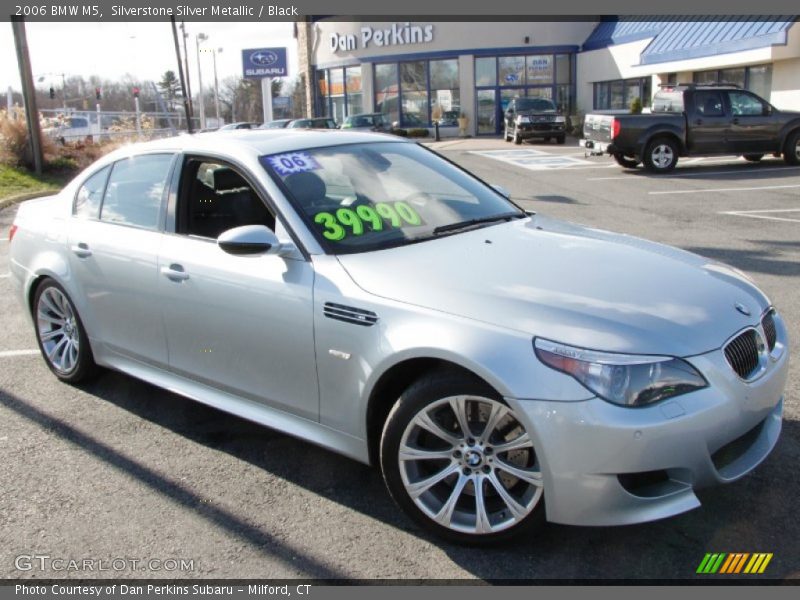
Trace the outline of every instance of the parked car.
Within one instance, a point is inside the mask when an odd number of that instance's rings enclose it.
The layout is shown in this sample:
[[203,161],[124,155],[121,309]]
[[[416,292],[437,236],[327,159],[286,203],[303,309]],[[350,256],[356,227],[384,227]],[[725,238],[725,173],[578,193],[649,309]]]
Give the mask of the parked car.
[[609,153],[622,167],[632,169],[643,163],[648,170],[657,173],[665,173],[674,170],[681,156],[741,155],[750,162],[760,161],[765,154],[783,155],[785,162],[791,165],[800,164],[800,112],[780,111],[755,94],[734,85],[690,84],[662,86],[654,96],[651,114],[621,115],[588,114],[584,123],[584,138],[579,142],[591,154]]
[[88,138],[99,134],[100,130],[97,126],[92,124],[87,116],[68,116],[55,125],[44,129],[43,134],[62,143],[73,141],[82,141]]
[[275,129],[284,128],[294,119],[278,119],[280,120],[275,120],[267,122],[260,126],[261,129]]
[[459,111],[445,111],[439,119],[437,124],[440,126],[458,126]]
[[555,138],[558,144],[565,144],[566,126],[566,117],[560,114],[553,100],[542,98],[514,97],[509,103],[505,112],[504,141],[512,141],[516,144],[520,144],[525,140],[538,138],[547,142]]
[[621,525],[661,519],[698,507],[697,487],[734,481],[754,469],[772,451],[780,432],[790,347],[785,323],[774,306],[747,276],[728,266],[674,248],[525,212],[494,188],[426,148],[394,137],[353,132],[275,132],[178,137],[121,148],[100,159],[54,196],[21,204],[9,234],[11,279],[30,319],[45,363],[57,378],[70,384],[88,379],[100,366],[115,369],[225,411],[299,437],[380,468],[393,499],[417,522],[447,539],[477,544],[528,532],[544,519],[574,525]]
[[365,113],[353,115],[346,117],[341,126],[342,130],[369,131],[389,131],[391,127],[384,114],[380,113]]
[[325,129],[337,129],[338,126],[334,120],[330,118],[310,118],[308,119],[297,119],[290,122],[287,126],[289,128],[302,128]]
[[256,129],[261,127],[261,123],[249,122],[237,122],[233,123],[227,124],[219,128],[220,131],[226,130],[249,129]]

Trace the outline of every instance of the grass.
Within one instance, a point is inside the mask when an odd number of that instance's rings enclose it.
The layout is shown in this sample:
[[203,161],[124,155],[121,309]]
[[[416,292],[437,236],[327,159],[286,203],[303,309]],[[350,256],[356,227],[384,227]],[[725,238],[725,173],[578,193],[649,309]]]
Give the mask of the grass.
[[64,178],[56,175],[47,175],[39,176],[22,168],[8,166],[0,164],[0,202],[20,196],[26,196],[30,194],[49,192],[55,192],[61,189],[66,182]]

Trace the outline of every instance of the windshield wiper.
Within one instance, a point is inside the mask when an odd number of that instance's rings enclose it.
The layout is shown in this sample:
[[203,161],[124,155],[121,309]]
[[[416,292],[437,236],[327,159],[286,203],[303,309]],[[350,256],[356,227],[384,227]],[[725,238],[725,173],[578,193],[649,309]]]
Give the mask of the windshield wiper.
[[510,213],[471,219],[460,222],[439,226],[433,229],[432,234],[437,235],[443,233],[455,231],[486,223],[490,223],[500,221],[508,221],[512,219],[525,217],[524,213]]

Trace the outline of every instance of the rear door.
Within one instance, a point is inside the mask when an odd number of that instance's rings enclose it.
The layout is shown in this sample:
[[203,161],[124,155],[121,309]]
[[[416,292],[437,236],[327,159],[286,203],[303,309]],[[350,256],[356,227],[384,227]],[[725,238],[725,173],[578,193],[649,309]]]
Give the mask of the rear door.
[[300,255],[289,257],[270,255],[230,255],[215,244],[219,234],[233,227],[260,224],[276,230],[275,216],[240,168],[212,157],[190,156],[184,159],[176,203],[174,231],[167,234],[160,250],[158,283],[163,301],[161,305],[168,340],[170,368],[177,373],[230,393],[314,420],[320,415],[313,332],[313,266]]
[[770,114],[770,105],[751,93],[743,90],[727,91],[732,118],[730,129],[730,136],[731,151],[735,153],[759,153],[777,151],[779,124]]
[[724,100],[724,92],[720,90],[698,90],[693,93],[687,107],[687,144],[690,153],[705,154],[724,153],[730,151],[729,136],[731,117]]
[[87,179],[77,192],[73,211],[74,219],[69,236],[70,262],[80,303],[85,307],[84,319],[90,323],[90,333],[102,342],[107,350],[144,362],[162,366],[167,365],[167,349],[158,300],[157,256],[163,235],[161,229],[168,178],[174,162],[174,154],[146,154],[120,160]]

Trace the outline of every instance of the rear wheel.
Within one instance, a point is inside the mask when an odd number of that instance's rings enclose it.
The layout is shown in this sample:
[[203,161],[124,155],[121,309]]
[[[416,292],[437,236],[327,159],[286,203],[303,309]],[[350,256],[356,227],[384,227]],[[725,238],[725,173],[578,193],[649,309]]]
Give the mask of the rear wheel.
[[62,381],[74,383],[84,380],[95,374],[97,369],[83,324],[75,308],[63,287],[51,279],[45,279],[39,286],[35,294],[33,309],[38,344],[46,363],[52,372]]
[[478,544],[505,540],[539,524],[544,520],[543,482],[540,464],[530,435],[513,411],[491,387],[460,372],[439,372],[424,378],[405,391],[390,413],[383,430],[380,460],[386,484],[396,502],[419,524],[440,536],[456,542]]
[[785,162],[790,165],[796,165],[800,164],[800,129],[790,134],[787,139],[783,154]]
[[753,162],[760,162],[762,159],[764,155],[762,154],[746,154],[742,156],[746,161]]
[[677,144],[674,140],[667,138],[657,138],[648,143],[644,153],[643,160],[645,167],[649,170],[656,173],[666,173],[672,171],[678,163],[678,148]]
[[624,154],[616,153],[613,156],[615,160],[618,164],[624,168],[629,169],[635,169],[639,165],[640,161],[634,157],[629,157],[622,155]]

